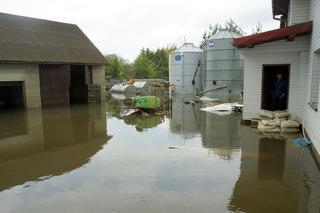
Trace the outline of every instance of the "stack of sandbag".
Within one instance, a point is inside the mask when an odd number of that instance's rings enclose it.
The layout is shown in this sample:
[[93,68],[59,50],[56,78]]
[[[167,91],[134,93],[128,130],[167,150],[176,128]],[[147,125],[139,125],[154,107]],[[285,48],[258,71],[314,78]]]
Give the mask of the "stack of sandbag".
[[275,111],[261,110],[259,116],[260,116],[260,120],[258,124],[258,127],[259,131],[264,132],[284,132],[288,133],[299,132],[300,123],[299,123],[297,118],[293,117],[292,116],[289,120],[289,114],[287,110],[281,111]]
[[281,132],[292,133],[299,132],[300,130],[300,123],[296,120],[291,119],[289,120],[285,120],[281,122]]
[[279,118],[261,117],[261,119],[258,124],[258,129],[263,132],[280,132],[280,129],[281,123]]
[[287,110],[284,110],[280,111],[274,111],[272,112],[273,116],[279,118],[280,120],[281,121],[288,120],[289,114]]

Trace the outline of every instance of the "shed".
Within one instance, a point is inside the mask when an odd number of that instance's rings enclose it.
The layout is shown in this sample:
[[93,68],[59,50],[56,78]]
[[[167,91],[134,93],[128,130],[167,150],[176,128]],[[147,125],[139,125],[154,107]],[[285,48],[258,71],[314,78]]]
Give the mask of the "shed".
[[0,102],[3,107],[23,106],[27,108],[35,108],[51,106],[66,106],[74,102],[88,102],[94,95],[94,100],[99,101],[105,99],[104,65],[107,63],[105,58],[101,53],[82,31],[77,25],[39,19],[20,16],[3,13],[0,14]]
[[244,110],[243,115],[245,120],[249,120],[258,115],[260,109],[273,110],[271,96],[272,86],[276,80],[276,74],[282,74],[287,83],[285,108],[302,119],[304,105],[306,93],[305,84],[307,77],[304,72],[307,70],[307,64],[310,39],[309,35],[312,31],[312,22],[306,22],[300,24],[274,30],[258,34],[235,39],[233,43],[236,47],[241,48],[241,53],[244,59]]

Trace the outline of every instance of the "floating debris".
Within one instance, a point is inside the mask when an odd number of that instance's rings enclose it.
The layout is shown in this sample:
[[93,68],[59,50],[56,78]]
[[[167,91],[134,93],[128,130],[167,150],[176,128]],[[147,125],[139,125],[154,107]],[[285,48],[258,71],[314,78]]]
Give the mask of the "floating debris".
[[219,101],[219,99],[215,99],[204,96],[203,96],[199,98],[200,101],[205,102],[214,102]]
[[160,108],[161,105],[160,98],[158,98],[155,96],[138,96],[136,97],[132,97],[131,99],[133,103],[133,107],[143,110],[147,110],[147,111],[151,110],[155,110]]
[[293,143],[301,146],[305,148],[309,147],[311,144],[311,143],[304,138],[295,138],[297,139],[293,140]]
[[220,115],[228,115],[233,113],[234,112],[241,112],[243,107],[243,105],[242,104],[234,103],[226,103],[222,104],[219,104],[217,105],[204,108],[202,108],[199,110]]

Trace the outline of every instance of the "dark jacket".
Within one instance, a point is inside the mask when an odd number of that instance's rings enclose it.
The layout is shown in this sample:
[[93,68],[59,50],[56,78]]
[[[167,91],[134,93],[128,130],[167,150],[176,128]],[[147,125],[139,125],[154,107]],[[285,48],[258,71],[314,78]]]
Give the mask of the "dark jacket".
[[282,79],[283,80],[277,80],[274,84],[274,86],[272,92],[272,97],[275,98],[283,98],[283,94],[287,95],[286,94],[286,90],[287,86],[286,81]]

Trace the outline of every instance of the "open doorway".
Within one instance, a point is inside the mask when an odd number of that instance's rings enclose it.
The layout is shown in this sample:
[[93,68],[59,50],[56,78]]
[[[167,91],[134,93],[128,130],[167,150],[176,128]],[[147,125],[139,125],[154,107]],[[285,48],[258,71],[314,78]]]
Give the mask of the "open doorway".
[[88,103],[88,85],[92,84],[92,70],[91,66],[79,65],[72,65],[71,68],[71,84],[69,89],[70,93],[70,102],[71,104],[76,103]]
[[[284,65],[263,65],[262,82],[262,87],[261,108],[267,110],[284,110],[288,108],[289,83],[290,69],[290,65],[286,64]],[[274,97],[277,92],[276,86],[276,82],[277,82],[280,75],[283,82],[283,87],[280,93],[285,94],[278,98],[280,99]]]
[[22,81],[6,81],[4,82],[0,82],[0,109],[12,108],[19,107],[24,107],[25,103],[24,98],[24,85]]

